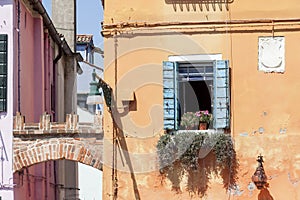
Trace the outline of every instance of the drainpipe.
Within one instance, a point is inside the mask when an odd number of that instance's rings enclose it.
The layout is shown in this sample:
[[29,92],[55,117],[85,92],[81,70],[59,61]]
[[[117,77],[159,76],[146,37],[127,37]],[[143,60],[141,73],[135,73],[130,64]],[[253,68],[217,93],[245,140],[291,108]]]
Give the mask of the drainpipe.
[[58,187],[56,186],[58,186],[57,181],[57,176],[56,169],[57,171],[56,167],[56,163],[57,164],[55,160],[53,161],[54,167],[54,188],[55,192],[54,190],[55,200],[57,200],[57,191]]
[[62,51],[60,47],[59,48],[59,53],[55,58],[53,62],[53,67],[54,67],[62,56]]
[[[63,48],[59,47],[59,52],[57,56],[55,58],[53,62],[53,89],[56,89],[56,72],[57,74],[56,66],[59,60],[61,59],[62,55],[62,49]],[[56,97],[55,92],[54,94],[51,90],[51,95],[53,95],[54,101],[53,100],[54,105],[51,105],[51,109],[52,107],[55,108],[57,107],[55,105],[56,101]],[[51,112],[55,112],[53,114],[53,120],[56,121],[56,109]]]
[[20,70],[21,72],[20,65],[20,12],[21,14],[20,7],[20,1],[18,1],[17,6],[18,14],[17,31],[17,37],[18,53],[18,61],[17,65],[18,69],[18,76],[17,74],[18,78],[17,77],[18,84],[17,82],[18,87],[17,91],[18,95],[17,94],[18,98],[18,112],[21,112],[20,103],[21,103],[20,86],[21,88],[20,83]]
[[48,199],[48,180],[47,182],[48,177],[47,170],[48,172],[47,166],[47,162],[44,163],[45,171],[45,178],[44,182],[45,180],[44,184],[45,190],[44,189],[45,193],[44,191],[45,195],[44,197],[45,199],[46,200]]
[[27,185],[28,197],[31,198],[31,186],[30,181],[29,172],[28,168],[24,169],[26,170],[27,180]]

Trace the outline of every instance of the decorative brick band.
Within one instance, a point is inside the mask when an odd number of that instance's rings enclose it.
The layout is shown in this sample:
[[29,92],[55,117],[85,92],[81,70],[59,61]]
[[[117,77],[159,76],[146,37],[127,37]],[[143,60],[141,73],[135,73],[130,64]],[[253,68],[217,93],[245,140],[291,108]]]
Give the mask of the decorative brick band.
[[14,145],[13,171],[15,172],[35,164],[51,160],[55,160],[64,159],[71,160],[85,164],[93,167],[97,169],[102,170],[102,165],[101,161],[102,159],[103,145],[102,140],[98,140],[95,138],[73,138],[69,137],[53,138],[31,139],[25,138],[16,138],[15,136],[13,145]]

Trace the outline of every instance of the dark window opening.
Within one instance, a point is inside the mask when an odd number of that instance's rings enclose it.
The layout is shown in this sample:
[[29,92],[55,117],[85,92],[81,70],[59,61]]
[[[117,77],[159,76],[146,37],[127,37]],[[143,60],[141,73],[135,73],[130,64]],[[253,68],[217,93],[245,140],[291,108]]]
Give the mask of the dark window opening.
[[201,110],[207,110],[211,113],[212,112],[211,105],[211,89],[212,81],[207,82],[203,81],[191,81],[189,82],[180,82],[179,85],[179,98],[181,111],[181,115],[186,112],[195,112]]
[[179,78],[178,76],[179,86],[178,96],[179,98],[179,109],[180,107],[179,116],[180,120],[184,113],[188,112],[192,112],[194,113],[200,110],[208,110],[211,114],[212,110],[212,83],[213,85],[212,77],[213,69],[210,63],[200,64],[183,63],[179,65]]

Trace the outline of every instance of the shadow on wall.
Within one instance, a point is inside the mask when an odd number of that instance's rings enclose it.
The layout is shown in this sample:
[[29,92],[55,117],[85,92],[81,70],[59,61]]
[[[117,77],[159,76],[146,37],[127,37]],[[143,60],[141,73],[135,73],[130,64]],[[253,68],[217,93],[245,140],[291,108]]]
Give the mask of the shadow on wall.
[[205,11],[203,10],[210,11],[210,10],[215,11],[219,10],[221,11],[224,9],[228,11],[229,9],[229,4],[233,3],[235,1],[233,0],[165,0],[165,3],[168,4],[172,4],[173,6],[174,11],[177,12],[178,8],[181,11],[183,11],[185,6],[187,11],[198,11],[196,10]]
[[267,188],[263,188],[260,192],[258,196],[258,200],[274,200],[274,199],[271,195]]

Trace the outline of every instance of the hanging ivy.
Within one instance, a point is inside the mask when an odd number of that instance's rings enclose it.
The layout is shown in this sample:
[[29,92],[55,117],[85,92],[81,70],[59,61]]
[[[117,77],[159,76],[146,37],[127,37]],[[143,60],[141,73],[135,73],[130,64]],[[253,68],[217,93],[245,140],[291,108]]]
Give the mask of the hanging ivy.
[[[208,187],[209,175],[211,173],[215,173],[219,175],[223,178],[223,183],[225,188],[229,188],[234,186],[237,180],[238,163],[232,140],[229,134],[211,134],[188,131],[185,132],[177,132],[170,134],[166,134],[161,136],[157,144],[157,151],[160,169],[161,173],[166,175],[172,182],[176,183],[176,187],[178,187],[177,181],[182,179],[179,177],[175,177],[172,172],[180,168],[183,173],[176,173],[181,176],[185,173],[189,177],[187,188],[190,191],[203,195]],[[200,174],[197,180],[202,178],[201,182],[193,181],[195,178],[193,174]]]

